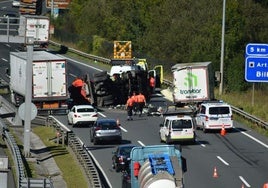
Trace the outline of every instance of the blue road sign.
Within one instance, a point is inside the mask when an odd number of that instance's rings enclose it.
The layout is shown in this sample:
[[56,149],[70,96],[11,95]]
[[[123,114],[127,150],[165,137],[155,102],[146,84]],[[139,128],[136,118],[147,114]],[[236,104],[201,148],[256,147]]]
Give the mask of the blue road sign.
[[247,57],[245,63],[245,77],[246,81],[251,82],[268,82],[268,55],[267,57],[263,56],[264,57],[256,56],[249,56],[251,57]]
[[249,43],[246,47],[246,56],[268,56],[268,44],[263,44],[253,43]]

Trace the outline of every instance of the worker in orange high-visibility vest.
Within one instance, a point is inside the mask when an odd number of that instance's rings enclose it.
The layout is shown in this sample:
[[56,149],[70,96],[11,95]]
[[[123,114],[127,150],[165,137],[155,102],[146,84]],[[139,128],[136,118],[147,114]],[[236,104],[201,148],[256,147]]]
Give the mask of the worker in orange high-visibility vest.
[[128,99],[126,104],[127,116],[127,120],[133,120],[132,116],[133,114],[132,109],[133,111],[133,107],[134,101],[131,97],[132,96],[128,96]]
[[137,96],[135,91],[134,91],[131,97],[133,100],[133,110],[135,116],[138,110]]
[[137,96],[137,102],[138,106],[139,116],[141,117],[143,109],[146,103],[146,100],[144,95],[140,92]]
[[155,78],[152,76],[151,75],[149,80],[150,90],[150,94],[152,95],[154,93],[155,89]]

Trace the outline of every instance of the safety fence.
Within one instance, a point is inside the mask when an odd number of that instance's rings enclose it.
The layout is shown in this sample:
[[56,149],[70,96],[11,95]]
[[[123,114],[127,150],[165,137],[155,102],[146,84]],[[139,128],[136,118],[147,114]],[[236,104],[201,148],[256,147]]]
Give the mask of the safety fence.
[[102,187],[102,182],[98,173],[98,170],[95,164],[90,155],[86,149],[85,144],[77,137],[75,135],[72,130],[71,130],[66,126],[56,119],[56,118],[52,116],[44,117],[40,117],[40,116],[37,118],[39,122],[43,120],[43,125],[49,126],[54,128],[57,134],[57,138],[56,142],[59,144],[60,143],[63,145],[67,145],[75,155],[79,163],[83,168],[91,188],[98,188]]
[[[70,148],[83,168],[91,188],[98,188],[102,187],[102,181],[98,173],[98,170],[95,164],[85,146],[81,140],[66,126],[56,119],[55,117],[51,116],[46,117],[42,116],[37,116],[33,121],[32,119],[32,124],[49,126],[54,128],[56,133],[56,140],[57,144],[67,145],[68,148]],[[24,165],[22,156],[19,148],[13,136],[10,132],[7,125],[8,122],[14,125],[14,122],[18,123],[18,120],[16,120],[16,114],[15,116],[5,121],[0,117],[0,125],[2,136],[6,142],[10,151],[11,151],[16,170],[16,178],[17,184],[19,188],[53,188],[53,183],[50,178],[43,178],[45,179],[37,178],[30,178],[26,177]],[[7,100],[0,96],[0,104],[1,113],[13,114],[15,111],[17,115],[16,110]]]
[[[263,128],[268,129],[268,122],[266,122],[244,111],[236,107],[232,106],[232,108],[233,112],[242,117],[246,119]],[[94,61],[96,61],[107,64],[110,64],[111,60],[106,58],[101,57],[89,54],[87,54],[78,50],[72,48],[64,47],[66,48],[71,52],[76,54]],[[164,79],[162,83],[168,87],[172,88],[172,82],[168,80]],[[58,43],[50,40],[49,42],[50,44],[55,46],[60,47],[65,46],[63,45]]]
[[5,116],[5,120],[2,118],[0,118],[0,126],[2,139],[4,140],[9,150],[12,154],[12,156],[14,163],[16,174],[16,184],[18,188],[53,188],[53,184],[51,180],[48,178],[41,179],[29,178],[26,176],[25,169],[23,161],[23,157],[14,137],[11,133],[7,125],[7,124],[12,122],[12,123],[16,122],[15,124],[17,123],[16,112],[16,108],[12,105],[4,98],[0,95],[0,107],[1,115],[3,115],[8,114],[9,118]]

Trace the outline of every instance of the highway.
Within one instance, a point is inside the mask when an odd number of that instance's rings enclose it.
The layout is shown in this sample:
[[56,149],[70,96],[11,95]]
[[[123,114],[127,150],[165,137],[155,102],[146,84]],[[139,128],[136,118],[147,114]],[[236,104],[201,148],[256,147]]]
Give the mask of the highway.
[[[232,187],[246,187],[261,188],[264,183],[268,181],[268,139],[258,134],[241,124],[235,121],[235,130],[225,136],[221,136],[218,132],[204,133],[197,129],[197,140],[196,144],[182,144],[182,155],[187,161],[187,171],[184,176],[184,182],[186,188],[198,187],[202,188],[213,187],[221,188]],[[164,119],[161,117],[154,117],[148,116],[138,117],[134,116],[134,121],[126,121],[126,111],[118,109],[101,108],[99,110],[100,116],[115,118],[120,120],[123,133],[123,143],[131,143],[139,145],[148,145],[161,144],[158,134],[160,122]],[[74,132],[86,145],[89,151],[94,157],[113,188],[121,187],[121,174],[115,172],[112,168],[112,162],[111,157],[116,145],[103,144],[95,146],[89,140],[89,127],[73,128],[69,126]],[[91,75],[95,72],[100,71],[100,65],[97,69],[68,59],[68,78],[69,84],[77,76],[83,75],[87,73]],[[5,70],[8,66],[10,51],[16,51],[16,45],[0,44],[0,74],[5,80],[9,80],[5,75]],[[67,120],[66,116],[56,116],[61,122],[67,125]],[[213,177],[215,168],[219,177]],[[92,66],[98,66],[98,64],[92,63]]]
[[[185,187],[215,187],[219,188],[234,187],[260,187],[268,180],[268,139],[258,134],[235,121],[235,128],[233,132],[229,133],[225,136],[221,136],[218,131],[205,134],[201,131],[197,129],[197,141],[195,145],[182,144],[182,152],[183,156],[187,161],[187,171],[184,177],[185,183]],[[126,111],[118,109],[101,108],[100,111],[100,116],[114,118],[120,120],[123,133],[123,144],[128,143],[132,143],[138,145],[148,145],[161,144],[158,134],[160,122],[164,119],[160,117],[145,116],[141,117],[135,116],[133,121],[126,121]],[[114,151],[116,145],[103,144],[95,146],[89,140],[89,127],[76,128],[72,130],[86,145],[88,149],[92,154],[109,180],[112,187],[121,187],[121,174],[115,172],[112,168],[112,151]],[[83,70],[80,75],[87,73],[91,75],[99,69],[93,69],[87,66],[83,68],[83,63],[75,66],[69,60],[70,71],[70,75],[75,76],[79,76],[79,72]],[[67,125],[67,121],[65,116],[59,116],[58,119],[62,122]],[[218,175],[218,178],[213,177],[215,167]]]

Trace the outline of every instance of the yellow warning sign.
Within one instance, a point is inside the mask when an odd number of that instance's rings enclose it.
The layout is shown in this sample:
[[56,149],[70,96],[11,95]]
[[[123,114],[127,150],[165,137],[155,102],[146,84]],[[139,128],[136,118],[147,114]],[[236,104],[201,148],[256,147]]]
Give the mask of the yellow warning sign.
[[131,41],[114,41],[114,59],[131,59],[132,57]]

